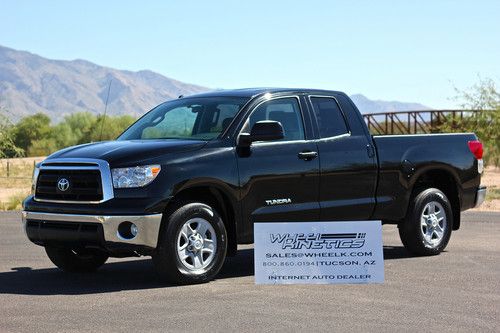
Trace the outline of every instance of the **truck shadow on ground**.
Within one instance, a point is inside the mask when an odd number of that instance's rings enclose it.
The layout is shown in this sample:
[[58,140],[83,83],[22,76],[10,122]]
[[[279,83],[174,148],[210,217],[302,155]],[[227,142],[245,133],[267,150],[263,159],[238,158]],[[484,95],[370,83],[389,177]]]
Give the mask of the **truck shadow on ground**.
[[[0,294],[41,295],[77,295],[107,293],[126,290],[136,290],[171,287],[178,287],[161,282],[157,277],[151,260],[146,259],[142,260],[133,260],[108,263],[95,273],[87,274],[79,274],[65,273],[56,268],[34,269],[27,267],[14,267],[8,272],[0,272]],[[254,275],[254,269],[253,265],[254,255],[253,249],[240,249],[237,256],[228,258],[216,280],[220,280],[239,277],[245,277]],[[386,246],[383,251],[385,260],[410,258],[409,253],[402,247]]]

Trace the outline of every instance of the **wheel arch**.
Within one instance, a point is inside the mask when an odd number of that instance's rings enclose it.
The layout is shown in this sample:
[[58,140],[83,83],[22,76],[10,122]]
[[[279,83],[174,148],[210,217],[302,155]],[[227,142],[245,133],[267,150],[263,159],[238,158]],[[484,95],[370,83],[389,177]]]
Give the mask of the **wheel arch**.
[[211,206],[221,214],[228,238],[228,243],[227,256],[236,256],[238,240],[237,235],[238,222],[238,211],[236,207],[236,200],[233,196],[229,194],[227,189],[217,184],[211,183],[196,183],[196,184],[184,186],[176,191],[167,205],[165,211],[169,211],[179,205],[180,202],[188,201],[198,201]]
[[450,201],[453,217],[453,230],[459,230],[461,218],[460,217],[461,208],[460,195],[459,180],[457,176],[450,168],[440,167],[431,167],[420,171],[419,173],[414,176],[414,181],[411,188],[411,197],[409,202],[422,190],[433,187],[442,191]]

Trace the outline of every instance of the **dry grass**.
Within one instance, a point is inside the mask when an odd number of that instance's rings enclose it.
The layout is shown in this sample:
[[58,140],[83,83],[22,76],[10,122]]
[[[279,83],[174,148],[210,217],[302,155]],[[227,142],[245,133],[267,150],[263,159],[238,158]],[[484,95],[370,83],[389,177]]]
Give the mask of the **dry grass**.
[[22,201],[26,198],[29,193],[30,192],[26,193],[19,192],[11,196],[4,202],[0,202],[0,211],[19,210],[22,208]]
[[14,210],[21,209],[22,200],[30,193],[32,176],[34,164],[42,161],[45,157],[34,157],[30,158],[0,159],[0,210]]
[[34,157],[32,158],[20,158],[4,159],[0,159],[0,189],[7,188],[16,188],[24,186],[26,184],[26,180],[30,182],[32,176],[34,165],[44,159],[44,157]]
[[487,167],[481,180],[481,184],[487,187],[487,193],[486,200],[480,207],[475,209],[481,211],[500,211],[500,168],[491,167]]
[[494,187],[490,189],[487,194],[487,200],[495,200],[500,199],[500,188],[496,187]]

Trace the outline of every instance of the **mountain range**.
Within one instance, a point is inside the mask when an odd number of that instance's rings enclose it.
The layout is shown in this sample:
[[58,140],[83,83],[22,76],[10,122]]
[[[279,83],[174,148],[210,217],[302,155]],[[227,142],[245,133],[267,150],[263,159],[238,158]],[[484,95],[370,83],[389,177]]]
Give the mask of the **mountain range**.
[[426,110],[430,110],[431,108],[427,106],[417,103],[393,101],[371,100],[361,94],[355,94],[350,96],[351,98],[358,108],[363,114],[370,113],[402,111]]
[[[178,81],[149,70],[133,71],[122,70],[101,66],[85,60],[52,60],[27,52],[0,46],[0,106],[8,112],[8,117],[15,121],[25,116],[40,112],[46,113],[50,118],[56,121],[71,113],[82,111],[88,111],[98,114],[103,112],[109,88],[109,95],[107,112],[111,115],[127,114],[138,116],[160,103],[167,100],[176,98],[180,95],[187,95],[210,90],[209,88]],[[371,100],[360,94],[351,96],[362,113],[430,109],[418,103],[409,103],[390,101]]]

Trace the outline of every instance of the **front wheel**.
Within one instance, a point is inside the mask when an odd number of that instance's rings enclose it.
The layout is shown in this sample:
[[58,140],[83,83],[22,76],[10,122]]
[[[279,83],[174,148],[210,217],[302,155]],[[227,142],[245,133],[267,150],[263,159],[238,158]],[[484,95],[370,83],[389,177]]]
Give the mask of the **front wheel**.
[[435,188],[429,188],[422,191],[415,196],[410,204],[409,210],[405,219],[399,226],[399,232],[402,242],[407,250],[411,253],[417,255],[436,255],[442,252],[446,247],[451,236],[453,219],[452,210],[449,200],[443,192]]
[[227,248],[227,238],[225,226],[218,212],[206,204],[194,202],[180,204],[176,210],[166,216],[159,238],[157,251],[153,254],[153,261],[160,278],[169,282],[177,284],[190,284],[207,282],[214,278],[221,268],[225,259]]
[[46,246],[45,250],[50,260],[60,269],[67,272],[91,272],[95,271],[107,261],[108,255],[98,250],[86,249],[74,249],[59,247]]

